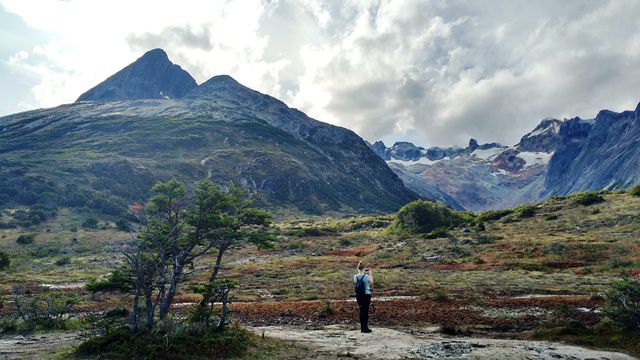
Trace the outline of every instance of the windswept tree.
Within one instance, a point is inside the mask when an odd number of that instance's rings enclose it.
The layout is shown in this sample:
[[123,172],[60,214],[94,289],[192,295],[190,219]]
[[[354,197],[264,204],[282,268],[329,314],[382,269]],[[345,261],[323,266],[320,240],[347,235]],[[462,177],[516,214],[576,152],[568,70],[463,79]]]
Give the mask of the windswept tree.
[[211,301],[222,297],[224,305],[217,327],[222,328],[225,324],[226,304],[230,287],[229,282],[217,280],[223,256],[230,249],[250,243],[266,247],[274,237],[270,228],[270,216],[267,212],[254,208],[247,194],[234,186],[226,190],[207,179],[196,184],[195,195],[191,200],[188,196],[185,186],[175,179],[165,182],[158,183],[151,188],[152,196],[147,205],[145,214],[140,216],[143,225],[132,243],[124,249],[123,253],[134,279],[135,288],[133,308],[131,314],[131,328],[135,330],[139,325],[143,300],[146,313],[146,325],[148,329],[154,329],[156,319],[164,320],[169,313],[179,286],[188,274],[186,270],[202,255],[216,251],[216,261],[209,276],[209,280],[201,289],[204,298],[199,307],[198,318],[208,324],[212,313]]
[[225,327],[229,287],[230,283],[226,281],[218,281],[222,260],[225,254],[232,249],[251,244],[261,248],[270,247],[275,236],[271,228],[271,217],[268,212],[254,208],[251,199],[240,188],[233,186],[226,191],[209,181],[205,181],[200,183],[196,190],[196,202],[190,213],[188,220],[190,226],[196,230],[196,235],[200,240],[205,242],[207,247],[216,251],[216,259],[211,271],[208,282],[200,289],[203,296],[197,313],[208,327],[213,309],[212,300],[218,300],[222,301],[222,307],[220,319],[216,327],[220,329]]

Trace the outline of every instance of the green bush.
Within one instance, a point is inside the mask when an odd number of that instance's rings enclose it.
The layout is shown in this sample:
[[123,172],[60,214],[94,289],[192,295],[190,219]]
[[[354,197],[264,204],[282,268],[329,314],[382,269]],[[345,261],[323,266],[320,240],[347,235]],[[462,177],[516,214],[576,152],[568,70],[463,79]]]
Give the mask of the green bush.
[[123,307],[115,307],[105,312],[104,316],[107,318],[123,318],[127,317],[130,313],[128,309]]
[[221,331],[212,330],[201,325],[188,323],[168,326],[155,332],[142,331],[138,332],[133,332],[125,328],[119,328],[102,335],[91,338],[78,346],[76,351],[77,355],[113,359],[167,359],[206,358],[217,359],[238,357],[245,353],[255,341],[255,335],[237,326],[233,326]]
[[386,228],[391,222],[392,218],[388,216],[360,216],[362,217],[357,217],[340,220],[336,222],[334,227],[337,231],[344,232],[366,229]]
[[98,225],[98,221],[96,218],[90,217],[89,216],[81,225],[82,227],[86,229],[97,229]]
[[31,295],[21,286],[14,286],[13,291],[13,299],[15,311],[16,327],[15,331],[20,332],[30,332],[46,330],[68,330],[81,328],[82,324],[78,321],[69,317],[73,309],[79,302],[79,298],[74,294],[68,294],[58,290],[54,290],[39,294]]
[[71,259],[70,256],[66,255],[60,258],[55,261],[55,265],[60,266],[62,266],[67,265],[71,263]]
[[62,253],[62,248],[61,250],[60,246],[54,245],[37,245],[30,251],[30,255],[36,258],[44,258],[59,255]]
[[536,212],[536,208],[537,209],[535,205],[521,205],[515,209],[515,213],[518,217],[523,218],[529,218],[534,216]]
[[502,210],[489,210],[478,214],[476,218],[476,221],[480,223],[481,222],[485,222],[494,220],[498,220],[505,216],[506,216],[512,213],[514,211],[511,209],[504,209]]
[[440,228],[441,229],[436,229],[428,233],[425,237],[428,239],[446,238],[451,236],[451,234],[448,230]]
[[10,265],[10,259],[8,255],[4,252],[0,251],[0,270],[2,270],[7,269]]
[[612,287],[606,294],[606,305],[603,311],[604,314],[627,330],[634,331],[640,331],[640,280],[627,279],[613,283]]
[[636,196],[640,196],[640,184],[629,189],[628,192],[631,195]]
[[13,317],[3,317],[1,318],[0,319],[0,335],[7,334],[16,333],[18,330],[19,325],[17,319]]
[[16,240],[17,243],[23,245],[31,244],[34,242],[36,235],[37,234],[21,234]]
[[596,193],[581,193],[577,194],[573,197],[574,203],[585,206],[589,206],[595,204],[600,203],[604,201],[604,198],[600,195]]
[[478,235],[476,239],[477,243],[480,244],[491,244],[498,240],[502,240],[505,239],[501,236],[491,235]]
[[416,200],[402,207],[396,215],[396,218],[389,228],[390,232],[403,233],[410,233],[414,234],[421,233],[428,233],[439,228],[449,228],[463,223],[466,219],[459,213],[451,209],[440,203],[423,200]]
[[120,231],[126,232],[130,232],[131,230],[131,228],[129,224],[126,219],[122,218],[121,218],[116,221],[116,229]]
[[93,293],[100,291],[116,291],[127,292],[134,289],[135,287],[132,277],[129,274],[125,269],[116,269],[105,278],[100,280],[96,279],[91,279],[86,283],[85,288],[89,291]]
[[543,247],[543,250],[545,253],[560,256],[564,255],[567,250],[567,246],[563,243],[559,242],[553,242]]

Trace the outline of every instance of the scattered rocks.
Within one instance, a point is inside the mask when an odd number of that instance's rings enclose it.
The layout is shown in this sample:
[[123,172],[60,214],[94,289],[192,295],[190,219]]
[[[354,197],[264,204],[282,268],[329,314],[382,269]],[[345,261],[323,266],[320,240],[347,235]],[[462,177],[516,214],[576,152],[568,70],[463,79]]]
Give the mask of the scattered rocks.
[[515,360],[534,359],[597,359],[626,360],[634,358],[621,353],[588,350],[580,347],[536,341],[504,340],[467,337],[463,338],[449,337],[429,331],[418,331],[414,329],[407,331],[375,327],[372,334],[361,334],[354,326],[342,325],[334,325],[309,330],[296,327],[274,326],[255,328],[256,333],[284,340],[299,342],[309,346],[309,359],[319,354],[333,354],[337,356],[348,354],[355,358],[380,359],[405,359],[409,358],[432,359],[509,359]]

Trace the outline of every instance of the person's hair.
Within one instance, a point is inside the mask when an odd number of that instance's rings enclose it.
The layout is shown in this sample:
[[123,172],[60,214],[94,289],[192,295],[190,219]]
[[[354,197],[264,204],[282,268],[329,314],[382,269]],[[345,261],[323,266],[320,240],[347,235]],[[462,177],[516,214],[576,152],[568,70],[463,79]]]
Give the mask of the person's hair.
[[361,261],[360,261],[357,266],[358,270],[363,270],[365,268],[365,264]]

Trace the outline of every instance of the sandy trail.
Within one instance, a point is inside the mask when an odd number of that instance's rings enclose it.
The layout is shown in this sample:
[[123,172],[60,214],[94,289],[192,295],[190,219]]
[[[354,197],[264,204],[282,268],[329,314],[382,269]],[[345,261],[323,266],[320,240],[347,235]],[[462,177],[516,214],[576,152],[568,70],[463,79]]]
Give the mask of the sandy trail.
[[83,340],[81,332],[77,331],[60,331],[56,332],[38,334],[16,335],[12,335],[0,337],[0,359],[46,359],[52,352],[61,347],[79,343]]
[[351,326],[339,325],[331,325],[312,330],[287,326],[270,326],[253,328],[256,333],[271,337],[299,343],[310,349],[309,358],[340,358],[349,357],[357,359],[510,359],[514,360],[525,359],[598,359],[623,360],[635,358],[625,354],[612,352],[596,351],[574,346],[538,341],[508,340],[467,337],[449,337],[436,332],[437,328],[432,328],[409,331],[403,331],[386,328],[373,328],[373,334],[362,334]]

